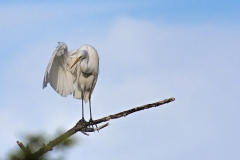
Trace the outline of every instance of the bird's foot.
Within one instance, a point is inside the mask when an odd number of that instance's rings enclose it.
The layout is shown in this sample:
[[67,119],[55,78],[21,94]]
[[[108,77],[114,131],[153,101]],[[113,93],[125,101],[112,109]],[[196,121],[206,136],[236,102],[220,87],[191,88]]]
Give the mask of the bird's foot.
[[87,122],[83,117],[78,123],[84,128],[88,127],[87,126]]
[[[93,129],[95,127],[92,125],[95,125],[97,129],[97,123],[96,125],[91,117],[89,121],[89,126],[92,126]],[[99,131],[98,130],[98,132],[99,132]]]

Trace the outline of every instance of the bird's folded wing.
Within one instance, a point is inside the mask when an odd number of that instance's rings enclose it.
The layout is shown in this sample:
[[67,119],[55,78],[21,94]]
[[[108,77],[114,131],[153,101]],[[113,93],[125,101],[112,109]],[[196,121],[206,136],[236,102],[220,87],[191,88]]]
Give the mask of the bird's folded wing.
[[57,48],[56,50],[53,54],[50,60],[47,68],[45,74],[43,82],[43,88],[45,88],[49,82],[53,89],[62,96],[66,97],[67,95],[72,94],[74,90],[73,83],[75,78],[73,76],[69,68],[70,68],[68,62],[71,61],[71,60],[67,52],[68,51],[59,53],[60,52]]

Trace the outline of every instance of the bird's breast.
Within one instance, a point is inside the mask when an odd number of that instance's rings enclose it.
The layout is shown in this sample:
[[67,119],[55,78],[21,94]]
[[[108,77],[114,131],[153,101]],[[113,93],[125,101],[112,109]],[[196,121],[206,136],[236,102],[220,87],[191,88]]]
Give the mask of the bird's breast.
[[94,76],[92,74],[88,74],[81,72],[80,76],[78,80],[78,84],[83,92],[86,91],[90,91],[92,87],[94,80]]

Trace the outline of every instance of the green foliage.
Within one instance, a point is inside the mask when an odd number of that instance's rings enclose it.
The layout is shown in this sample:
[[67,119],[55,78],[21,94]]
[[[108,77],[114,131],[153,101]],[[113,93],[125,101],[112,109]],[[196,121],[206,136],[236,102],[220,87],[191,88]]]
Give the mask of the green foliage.
[[[32,156],[32,153],[36,152],[51,140],[55,139],[57,137],[63,133],[63,132],[58,131],[57,134],[50,139],[49,136],[48,136],[44,134],[29,134],[25,136],[24,135],[23,142],[26,142],[27,145],[23,144],[26,148],[25,152],[21,149],[19,147],[10,153],[8,157],[8,160],[63,160],[65,151],[73,146],[77,143],[77,139],[72,137],[69,138],[64,141],[55,147],[52,151],[45,154],[38,158]],[[54,157],[55,155],[55,159]]]

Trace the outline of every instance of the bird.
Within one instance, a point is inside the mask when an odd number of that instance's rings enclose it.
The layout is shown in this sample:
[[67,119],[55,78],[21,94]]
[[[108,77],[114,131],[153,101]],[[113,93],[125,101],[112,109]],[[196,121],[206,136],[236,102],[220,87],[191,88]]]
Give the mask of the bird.
[[58,45],[53,53],[51,58],[46,69],[43,81],[43,86],[42,84],[43,90],[49,82],[51,86],[58,94],[64,97],[73,94],[73,98],[80,99],[82,100],[82,119],[80,120],[83,125],[87,123],[84,118],[84,107],[83,100],[86,104],[89,100],[90,118],[89,122],[92,126],[94,123],[92,118],[91,103],[91,96],[96,84],[98,78],[99,70],[99,58],[98,53],[96,49],[90,45],[86,44],[77,49],[69,51],[67,45],[63,42],[58,42]]

